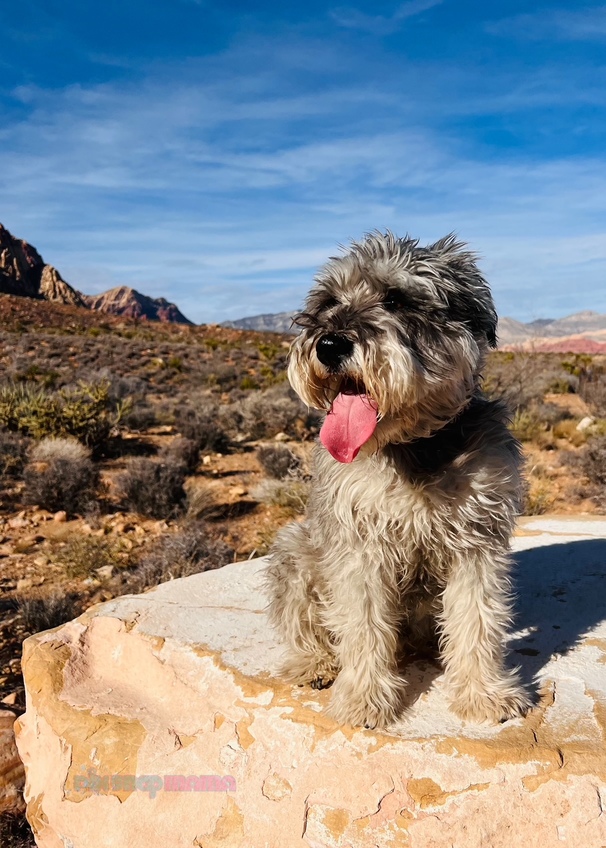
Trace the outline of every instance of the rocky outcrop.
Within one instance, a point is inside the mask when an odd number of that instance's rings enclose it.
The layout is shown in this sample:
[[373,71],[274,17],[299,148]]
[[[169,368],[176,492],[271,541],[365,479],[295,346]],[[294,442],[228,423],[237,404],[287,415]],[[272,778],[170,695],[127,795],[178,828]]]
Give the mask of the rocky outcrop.
[[46,300],[68,304],[75,306],[87,307],[83,296],[65,282],[58,271],[52,265],[45,265],[42,270],[39,292],[40,296]]
[[79,306],[85,305],[81,294],[64,281],[58,271],[53,266],[45,264],[38,251],[26,242],[16,238],[0,224],[0,292]]
[[124,286],[120,286],[109,290],[101,294],[84,296],[85,304],[92,309],[111,314],[134,319],[144,319],[154,321],[185,324],[193,324],[180,311],[177,306],[163,298],[152,298],[142,294],[131,288]]
[[510,647],[528,685],[539,690],[532,713],[494,728],[462,723],[448,710],[439,669],[428,663],[409,666],[408,713],[388,733],[338,725],[325,714],[330,692],[288,685],[274,676],[283,650],[267,623],[263,590],[264,561],[246,562],[165,584],[146,594],[120,598],[93,608],[67,625],[25,641],[23,664],[28,709],[17,725],[17,745],[26,767],[28,816],[40,848],[156,848],[306,848],[453,848],[562,848],[600,848],[606,844],[606,614],[602,600],[606,574],[606,520],[527,519],[515,544],[519,565],[517,630]]

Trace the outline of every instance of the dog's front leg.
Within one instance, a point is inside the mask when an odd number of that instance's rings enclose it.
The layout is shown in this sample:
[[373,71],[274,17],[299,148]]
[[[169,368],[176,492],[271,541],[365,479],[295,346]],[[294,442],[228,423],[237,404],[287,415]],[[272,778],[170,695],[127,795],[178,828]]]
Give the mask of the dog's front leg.
[[333,686],[329,712],[336,721],[373,728],[386,726],[397,718],[402,708],[404,682],[397,672],[397,649],[400,618],[397,601],[398,595],[396,585],[391,586],[377,565],[368,569],[360,562],[350,561],[340,574],[338,592],[333,584],[333,599],[324,612],[324,623],[334,636],[339,664],[341,669]]
[[445,676],[454,711],[462,718],[479,722],[488,721],[494,723],[524,714],[530,704],[515,671],[507,669],[504,664],[505,645],[510,618],[509,583],[508,579],[509,557],[505,552],[488,548],[463,552],[455,558],[442,598],[443,608],[441,615],[441,653],[445,668]]

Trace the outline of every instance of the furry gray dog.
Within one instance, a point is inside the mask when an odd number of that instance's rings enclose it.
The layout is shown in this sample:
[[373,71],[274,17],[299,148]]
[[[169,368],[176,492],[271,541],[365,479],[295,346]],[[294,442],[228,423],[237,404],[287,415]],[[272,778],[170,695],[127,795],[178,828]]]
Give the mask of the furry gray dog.
[[504,665],[504,652],[510,618],[509,542],[518,509],[520,489],[520,449],[507,428],[507,411],[501,403],[487,400],[481,392],[481,374],[488,348],[495,347],[497,318],[488,285],[477,267],[476,257],[451,235],[427,247],[389,233],[372,233],[323,267],[296,323],[304,329],[292,344],[288,379],[308,406],[328,410],[315,451],[312,490],[305,520],[282,529],[272,549],[267,577],[270,618],[288,644],[283,674],[290,680],[320,688],[333,684],[329,712],[339,722],[382,728],[397,719],[403,711],[405,682],[400,671],[408,658],[428,649],[438,649],[453,710],[465,720],[499,722],[525,713],[529,703],[515,672]]

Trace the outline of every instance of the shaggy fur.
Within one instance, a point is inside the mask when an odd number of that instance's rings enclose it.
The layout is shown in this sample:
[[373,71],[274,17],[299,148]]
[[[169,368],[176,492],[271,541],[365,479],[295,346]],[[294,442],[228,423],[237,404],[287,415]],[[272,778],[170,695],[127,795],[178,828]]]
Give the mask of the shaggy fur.
[[[333,684],[329,711],[337,721],[383,728],[399,717],[404,706],[405,683],[400,670],[412,653],[438,648],[453,710],[465,720],[498,722],[524,713],[529,703],[515,672],[504,667],[504,650],[510,618],[509,541],[518,507],[520,450],[507,428],[505,407],[484,398],[479,384],[487,350],[496,344],[496,315],[489,289],[477,267],[475,256],[449,236],[425,248],[412,239],[374,233],[323,268],[297,321],[304,329],[292,345],[288,377],[298,394],[310,406],[327,410],[339,392],[365,393],[378,404],[379,424],[351,464],[340,464],[319,444],[315,448],[313,488],[305,521],[282,529],[272,549],[268,578],[270,618],[288,644],[284,672],[286,678],[318,688]],[[326,366],[318,357],[317,344],[327,334],[345,341],[343,357]]]

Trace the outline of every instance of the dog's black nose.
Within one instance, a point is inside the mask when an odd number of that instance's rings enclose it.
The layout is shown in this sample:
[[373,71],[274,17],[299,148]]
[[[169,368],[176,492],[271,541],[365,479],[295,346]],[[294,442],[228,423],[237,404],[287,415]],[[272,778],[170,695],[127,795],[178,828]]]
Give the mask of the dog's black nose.
[[342,361],[351,355],[354,347],[352,342],[344,336],[335,333],[331,333],[321,337],[318,341],[316,347],[316,353],[318,358],[322,364],[329,368],[337,368],[342,362]]

